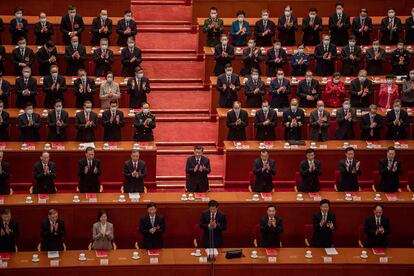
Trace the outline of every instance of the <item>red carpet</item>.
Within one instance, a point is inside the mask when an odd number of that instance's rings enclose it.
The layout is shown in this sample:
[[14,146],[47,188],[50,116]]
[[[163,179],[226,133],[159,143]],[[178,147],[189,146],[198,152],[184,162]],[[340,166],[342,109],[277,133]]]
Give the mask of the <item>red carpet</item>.
[[198,38],[197,34],[186,32],[188,33],[178,33],[156,32],[148,32],[142,33],[142,32],[137,34],[136,38],[137,46],[143,49],[196,49],[198,46],[197,38]]
[[[172,155],[164,156],[160,155],[162,156],[157,156],[157,176],[185,176],[185,168],[186,160],[188,156],[184,155]],[[220,155],[206,155],[210,159],[211,171],[211,176],[223,176],[224,172],[224,156]]]
[[215,122],[159,122],[154,132],[156,142],[194,142],[195,145],[198,142],[211,142],[216,140],[217,130],[217,126]]
[[[134,17],[137,21],[186,21],[191,22],[192,18],[192,6],[176,5],[132,5],[132,10]],[[138,29],[139,32],[139,26]]]
[[204,75],[204,62],[200,61],[145,61],[141,64],[145,71],[146,75],[150,76],[150,78],[198,78],[202,79]]
[[151,104],[151,109],[191,109],[208,109],[210,104],[210,98],[209,93],[204,91],[184,92],[178,92],[173,91],[169,92],[162,92],[152,91],[148,96],[148,100]]

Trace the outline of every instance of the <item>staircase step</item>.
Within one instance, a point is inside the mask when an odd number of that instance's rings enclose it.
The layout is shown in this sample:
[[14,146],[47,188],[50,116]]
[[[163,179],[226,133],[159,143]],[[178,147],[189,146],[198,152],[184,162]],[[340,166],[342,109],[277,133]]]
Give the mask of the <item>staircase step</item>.
[[134,15],[134,18],[138,21],[147,21],[151,20],[160,21],[192,21],[192,6],[188,6],[183,3],[177,3],[171,4],[164,2],[160,3],[156,3],[150,4],[151,3],[141,4],[132,4],[131,9]]
[[216,141],[217,137],[217,126],[215,122],[204,121],[202,122],[178,122],[174,123],[168,122],[159,122],[154,130],[154,135],[157,142],[190,142],[194,145],[204,141]]
[[[188,155],[186,156],[193,154],[194,150],[194,145],[183,146],[161,145],[157,143],[157,154],[166,155],[175,155],[179,154]],[[218,151],[215,145],[212,146],[203,146],[205,155],[206,154],[216,154],[219,152]]]
[[185,5],[189,3],[191,3],[191,1],[183,0],[131,0],[131,5]]
[[138,27],[140,26],[147,25],[186,25],[191,25],[192,23],[191,21],[175,20],[136,20]]
[[173,76],[178,79],[181,78],[191,78],[197,76],[203,78],[205,74],[204,75],[205,70],[204,61],[169,61],[167,65],[165,61],[143,61],[142,66],[147,74],[153,78],[159,79],[166,78],[170,78]]
[[189,25],[143,25],[138,27],[138,32],[161,33],[178,33],[193,32],[194,28],[193,26]]
[[188,32],[179,33],[151,32],[139,32],[136,36],[136,45],[144,51],[147,49],[198,49],[198,35],[195,31],[194,33]]
[[[157,180],[156,184],[157,188],[157,191],[161,191],[170,192],[174,191],[177,192],[183,191],[185,186],[185,181],[177,181]],[[212,191],[216,190],[219,191],[223,191],[224,187],[224,185],[223,181],[219,180],[211,180],[210,178],[209,182],[210,190]]]

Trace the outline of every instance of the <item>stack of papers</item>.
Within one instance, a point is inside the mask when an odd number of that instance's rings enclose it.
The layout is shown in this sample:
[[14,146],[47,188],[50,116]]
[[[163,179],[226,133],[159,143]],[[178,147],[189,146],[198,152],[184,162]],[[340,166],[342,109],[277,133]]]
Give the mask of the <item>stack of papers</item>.
[[49,260],[51,258],[58,258],[59,256],[59,251],[48,251],[48,256]]
[[329,255],[338,255],[338,253],[336,249],[334,248],[325,248],[326,254]]

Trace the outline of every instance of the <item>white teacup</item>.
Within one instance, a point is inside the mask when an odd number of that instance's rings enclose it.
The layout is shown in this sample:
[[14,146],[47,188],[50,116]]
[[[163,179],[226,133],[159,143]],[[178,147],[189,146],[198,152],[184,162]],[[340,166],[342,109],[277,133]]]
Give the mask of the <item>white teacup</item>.
[[109,144],[108,143],[104,143],[103,146],[104,149],[109,149]]
[[138,143],[134,143],[133,148],[134,149],[139,149],[139,144]]
[[32,261],[36,262],[39,261],[39,255],[37,254],[33,254],[32,257]]
[[285,148],[289,148],[290,146],[290,144],[289,143],[285,143],[284,146]]
[[381,195],[378,193],[376,194],[374,199],[377,200],[381,200]]
[[121,202],[125,202],[125,195],[120,195],[119,198],[120,203]]
[[86,260],[86,254],[84,253],[80,253],[79,256],[79,260]]
[[344,142],[343,146],[345,147],[349,147],[349,143],[348,142]]
[[306,254],[305,256],[308,258],[311,258],[312,256],[312,252],[309,250],[308,251],[307,249]]
[[257,257],[257,251],[252,251],[251,256],[255,258]]
[[139,252],[135,251],[134,251],[132,255],[133,260],[134,259],[138,259],[139,257]]
[[195,256],[201,256],[201,250],[200,249],[196,249],[195,254]]
[[32,203],[32,197],[31,196],[27,196],[26,199],[26,203]]
[[47,143],[44,145],[44,149],[49,150],[51,149],[51,144]]
[[255,201],[259,200],[259,195],[257,194],[253,194],[252,200],[253,199]]
[[73,202],[79,202],[80,200],[78,195],[74,195],[73,200]]
[[259,148],[263,149],[264,147],[265,149],[265,144],[263,142],[259,144]]
[[252,108],[251,113],[253,116],[256,115],[256,111],[257,112],[254,108],[253,110]]
[[187,195],[186,194],[182,194],[181,199],[182,201],[186,201],[187,199]]
[[368,252],[364,250],[362,251],[360,256],[362,257],[360,258],[367,258],[368,257],[367,253]]
[[188,196],[189,201],[190,200],[194,200],[194,196],[191,192]]
[[315,142],[311,142],[311,147],[316,147],[316,143]]

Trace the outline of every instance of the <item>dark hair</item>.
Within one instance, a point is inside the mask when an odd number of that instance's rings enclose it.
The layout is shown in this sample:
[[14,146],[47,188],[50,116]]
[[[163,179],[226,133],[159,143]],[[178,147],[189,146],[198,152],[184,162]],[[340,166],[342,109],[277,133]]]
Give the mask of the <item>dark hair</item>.
[[349,38],[349,40],[356,40],[356,36],[354,35],[350,35]]
[[245,11],[243,10],[238,10],[236,14],[236,16],[242,15],[245,16]]
[[251,73],[258,73],[259,72],[258,69],[254,68],[252,68],[251,71]]
[[291,10],[293,10],[292,6],[288,4],[289,5],[285,5],[284,9],[289,8]]
[[63,103],[63,101],[62,100],[58,98],[58,99],[55,100],[54,104],[59,103]]
[[362,12],[364,12],[368,14],[368,9],[364,8],[361,8],[360,10],[360,14]]
[[232,68],[232,65],[229,63],[228,62],[225,66],[225,69],[230,68]]
[[342,102],[349,101],[350,101],[350,98],[344,98],[342,101]]
[[147,209],[154,207],[157,208],[157,206],[155,202],[151,202],[147,204]]
[[384,210],[384,206],[380,204],[376,204],[376,206],[375,204],[373,209],[374,211],[377,207],[381,207],[382,210]]
[[106,74],[106,76],[110,74],[114,76],[114,73],[112,71],[108,71]]
[[131,10],[125,10],[124,13],[124,15],[128,13],[132,13]]
[[26,108],[34,105],[30,102],[26,102],[25,106]]
[[346,153],[350,151],[354,151],[356,150],[352,147],[347,147],[345,150]]
[[273,45],[274,44],[278,42],[280,43],[282,42],[278,39],[274,39],[273,41]]
[[87,147],[85,151],[87,153],[90,151],[94,151],[96,150],[92,147]]
[[51,40],[50,40],[45,43],[46,47],[50,48],[55,46],[55,43]]
[[69,5],[67,9],[70,10],[76,10],[76,7],[73,5]]
[[392,74],[388,74],[384,77],[387,79],[393,79],[396,77]]
[[340,7],[344,7],[344,4],[341,2],[336,2],[335,5],[335,7],[342,6]]
[[318,10],[316,8],[312,7],[313,8],[309,8],[309,12],[318,12]]
[[89,100],[85,100],[83,104],[84,105],[88,104],[92,104],[93,103]]
[[330,201],[327,199],[322,199],[320,202],[320,206],[322,206],[324,204],[328,204],[329,207],[330,205]]
[[208,207],[218,207],[219,205],[219,203],[215,200],[210,200],[208,203]]
[[23,8],[19,7],[17,7],[14,9],[14,13],[21,12],[23,13],[24,9],[23,11]]
[[306,150],[306,155],[311,153],[315,153],[315,150],[310,148]]
[[101,209],[101,210],[98,211],[98,222],[102,216],[103,215],[105,214],[107,217],[108,218],[109,218],[108,214],[106,210]]
[[210,9],[210,11],[213,10],[218,11],[218,9],[214,6],[213,5]]
[[267,209],[271,208],[275,208],[276,210],[276,206],[272,204],[271,204],[267,206]]
[[394,102],[394,104],[398,103],[401,104],[402,104],[402,103],[401,99],[395,99]]
[[138,66],[136,67],[135,67],[134,71],[137,72],[141,71],[142,69],[143,71],[143,68],[139,66]]
[[194,150],[202,150],[203,151],[204,150],[203,146],[199,145],[195,145],[194,148]]
[[24,40],[26,40],[26,38],[22,36],[18,38],[18,42]]
[[263,153],[267,153],[268,155],[268,151],[265,149],[261,149],[260,151],[261,155]]
[[390,7],[387,9],[387,13],[388,12],[391,10],[395,11],[396,10],[392,7]]
[[264,100],[263,99],[262,104],[265,103],[269,104],[269,101],[268,100]]
[[111,99],[110,101],[110,105],[114,103],[117,104],[118,104],[118,100],[116,99]]
[[334,79],[335,77],[339,77],[342,75],[338,72],[335,72],[333,75]]
[[1,211],[1,215],[7,215],[11,213],[10,209],[8,208],[6,208]]
[[396,150],[394,146],[391,146],[387,148],[387,151],[395,151]]

